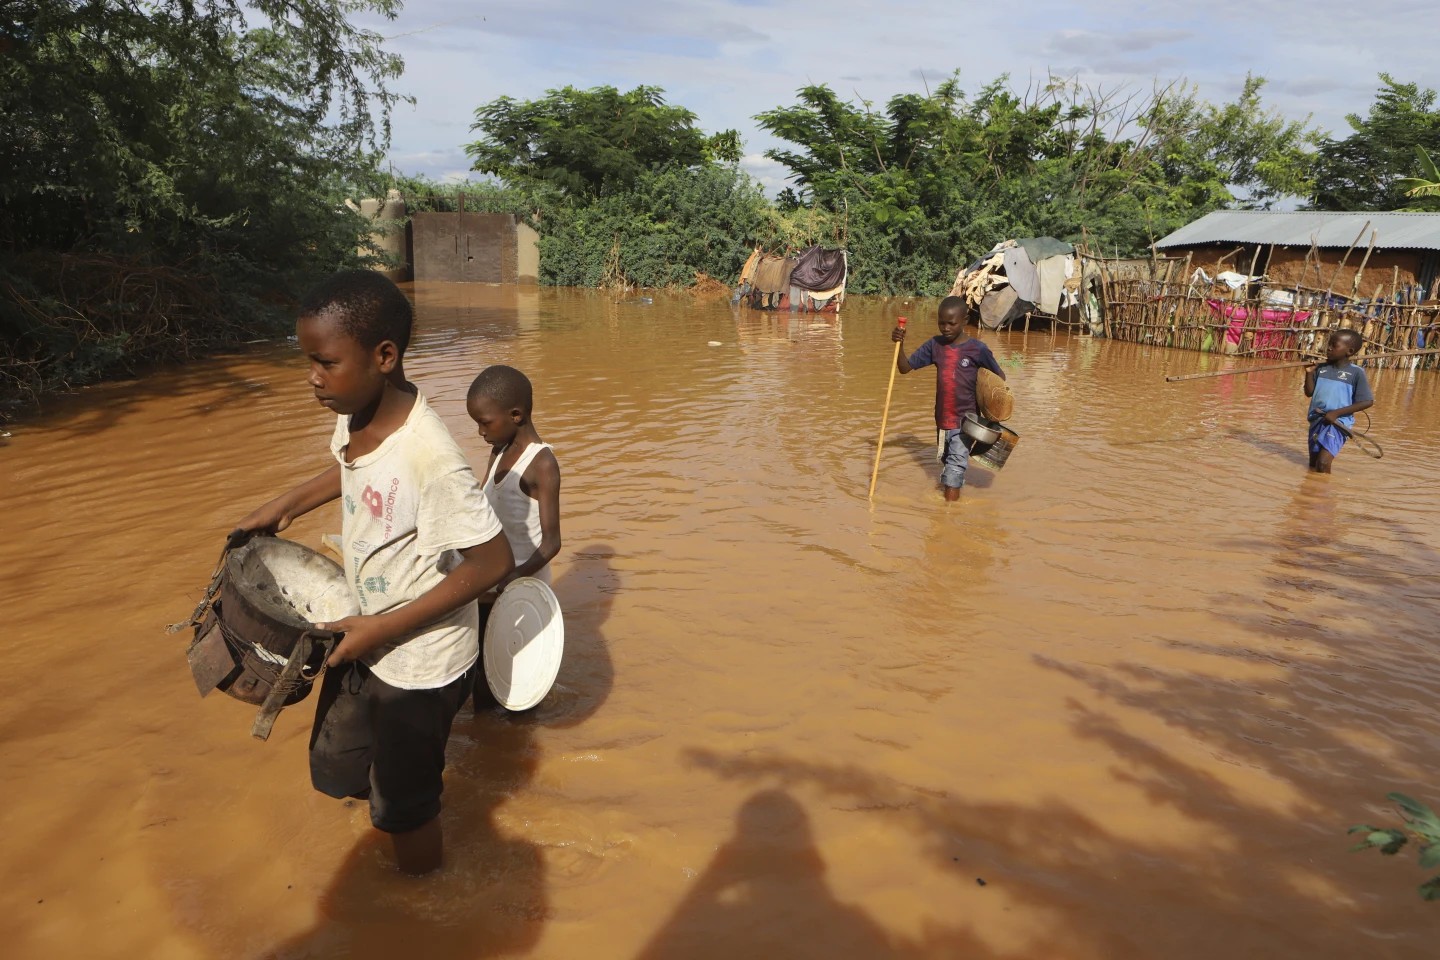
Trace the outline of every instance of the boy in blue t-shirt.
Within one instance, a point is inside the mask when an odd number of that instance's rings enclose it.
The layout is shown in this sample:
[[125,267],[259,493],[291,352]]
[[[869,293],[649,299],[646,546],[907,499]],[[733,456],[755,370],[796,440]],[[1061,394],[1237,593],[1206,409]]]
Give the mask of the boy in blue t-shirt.
[[1304,393],[1311,401],[1308,412],[1310,469],[1319,473],[1330,473],[1333,460],[1343,446],[1354,423],[1353,414],[1373,407],[1373,395],[1364,371],[1348,360],[1362,347],[1363,341],[1357,330],[1343,329],[1332,333],[1327,346],[1327,361],[1305,367]]

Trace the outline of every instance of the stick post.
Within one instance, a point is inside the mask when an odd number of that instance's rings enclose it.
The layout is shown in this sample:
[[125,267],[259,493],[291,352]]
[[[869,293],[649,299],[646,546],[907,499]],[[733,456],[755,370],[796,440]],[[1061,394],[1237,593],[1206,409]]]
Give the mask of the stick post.
[[[869,487],[868,498],[872,500],[876,484],[881,456],[888,420],[888,414],[898,362],[899,352],[904,342],[896,341],[894,348],[881,423],[876,453]],[[908,321],[906,317],[897,317],[897,325],[903,332]]]

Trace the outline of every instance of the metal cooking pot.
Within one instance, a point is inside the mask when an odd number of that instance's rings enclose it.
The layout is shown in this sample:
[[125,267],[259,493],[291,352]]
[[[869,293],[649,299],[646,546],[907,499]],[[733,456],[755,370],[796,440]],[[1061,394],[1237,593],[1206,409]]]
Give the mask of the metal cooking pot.
[[[292,659],[297,659],[295,679],[282,684],[285,706],[305,698],[322,659],[309,639],[319,637],[312,624],[337,620],[360,612],[340,565],[297,543],[273,537],[258,537],[226,554],[211,586],[212,601],[195,627],[195,638],[186,654],[201,696],[216,688],[244,702],[260,705],[269,701],[272,688],[283,679]],[[303,663],[315,657],[319,662]]]
[[973,414],[967,413],[963,418],[961,426],[962,433],[973,440],[978,444],[988,446],[997,442],[1001,436],[1000,431],[982,421]]

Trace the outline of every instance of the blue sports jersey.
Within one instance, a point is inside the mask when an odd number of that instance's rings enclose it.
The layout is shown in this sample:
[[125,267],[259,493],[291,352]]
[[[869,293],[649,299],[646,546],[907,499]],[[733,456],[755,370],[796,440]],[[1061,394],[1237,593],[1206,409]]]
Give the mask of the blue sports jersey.
[[[1352,363],[1334,365],[1326,363],[1317,368],[1315,386],[1307,416],[1312,423],[1326,412],[1359,403],[1373,402],[1373,396],[1363,369]],[[1350,415],[1339,417],[1337,422],[1348,428],[1353,426],[1354,418]]]

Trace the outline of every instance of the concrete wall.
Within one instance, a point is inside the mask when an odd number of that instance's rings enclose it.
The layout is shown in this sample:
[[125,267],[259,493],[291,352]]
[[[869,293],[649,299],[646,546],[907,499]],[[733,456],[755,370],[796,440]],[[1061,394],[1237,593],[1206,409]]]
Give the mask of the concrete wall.
[[448,213],[418,213],[411,220],[414,278],[418,281],[430,280],[456,282],[499,283],[537,283],[539,270],[538,237],[535,231],[510,214]]
[[[392,188],[384,201],[373,198],[362,199],[358,205],[347,199],[347,204],[374,223],[375,227],[370,234],[370,242],[374,249],[392,261],[393,266],[377,266],[373,268],[393,281],[399,282],[411,279],[409,240],[406,218],[406,205],[400,193]],[[356,250],[362,256],[372,253],[364,245]]]
[[537,284],[539,280],[539,264],[538,233],[531,226],[519,221],[516,228],[517,259],[516,282],[523,284]]

